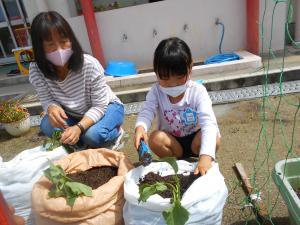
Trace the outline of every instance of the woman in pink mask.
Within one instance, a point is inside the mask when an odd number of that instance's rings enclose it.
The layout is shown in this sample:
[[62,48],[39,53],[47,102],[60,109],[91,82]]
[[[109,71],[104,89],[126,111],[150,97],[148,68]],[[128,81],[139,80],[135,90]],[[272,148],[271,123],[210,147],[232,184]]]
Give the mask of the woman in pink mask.
[[39,13],[33,20],[31,28],[31,35],[35,61],[30,64],[30,70],[29,79],[31,83],[35,88],[41,103],[46,114],[42,120],[40,127],[43,133],[50,137],[55,129],[59,129],[63,130],[60,141],[64,144],[72,145],[76,144],[82,148],[89,147],[100,147],[112,144],[119,140],[123,131],[121,127],[124,120],[124,106],[106,83],[104,77],[104,70],[96,58],[84,53],[70,26],[64,18],[55,11]]

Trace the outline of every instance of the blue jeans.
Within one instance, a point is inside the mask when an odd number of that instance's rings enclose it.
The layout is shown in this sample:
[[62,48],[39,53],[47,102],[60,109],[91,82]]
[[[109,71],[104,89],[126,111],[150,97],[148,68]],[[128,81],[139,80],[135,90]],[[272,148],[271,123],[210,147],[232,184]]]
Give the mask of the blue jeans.
[[[114,102],[109,104],[105,113],[103,117],[97,122],[87,129],[85,133],[81,135],[79,143],[82,145],[86,145],[93,148],[100,147],[104,145],[105,143],[113,141],[119,136],[119,132],[120,128],[124,121],[124,106],[119,103]],[[40,127],[43,133],[48,137],[52,137],[52,133],[55,128],[50,124],[48,115],[45,115],[41,122]],[[79,120],[72,117],[69,114],[66,122],[69,126],[73,126],[79,122]]]

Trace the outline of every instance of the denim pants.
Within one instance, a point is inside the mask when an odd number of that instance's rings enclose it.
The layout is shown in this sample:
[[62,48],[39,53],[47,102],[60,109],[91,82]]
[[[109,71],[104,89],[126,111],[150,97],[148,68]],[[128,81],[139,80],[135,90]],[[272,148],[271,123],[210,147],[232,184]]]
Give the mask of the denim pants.
[[[80,140],[78,144],[94,148],[103,146],[105,143],[113,141],[119,136],[120,127],[124,121],[124,107],[122,104],[115,102],[109,104],[105,113],[101,119],[97,122],[87,129],[85,133],[81,135]],[[51,137],[52,133],[55,128],[50,124],[48,115],[45,115],[41,122],[40,127],[42,131],[46,136]],[[73,126],[79,122],[79,120],[72,117],[69,114],[66,122],[69,126]]]

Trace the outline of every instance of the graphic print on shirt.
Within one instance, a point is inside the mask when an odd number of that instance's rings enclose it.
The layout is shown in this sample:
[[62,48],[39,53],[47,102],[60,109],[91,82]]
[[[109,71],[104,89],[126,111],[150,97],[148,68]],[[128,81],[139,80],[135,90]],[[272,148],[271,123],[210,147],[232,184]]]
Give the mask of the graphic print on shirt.
[[192,110],[190,107],[186,107],[182,110],[176,110],[172,109],[168,110],[164,110],[164,119],[167,123],[169,126],[169,130],[167,131],[174,136],[178,137],[182,137],[190,134],[194,132],[196,129],[197,124],[198,120],[196,111]]

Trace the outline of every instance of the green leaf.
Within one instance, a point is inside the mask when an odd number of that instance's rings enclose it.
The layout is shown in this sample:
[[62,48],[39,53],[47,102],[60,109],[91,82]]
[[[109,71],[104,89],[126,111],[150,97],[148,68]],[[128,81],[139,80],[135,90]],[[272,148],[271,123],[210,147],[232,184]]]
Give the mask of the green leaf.
[[62,190],[57,189],[55,185],[53,185],[50,190],[48,194],[48,196],[52,198],[56,198],[59,197],[64,196],[64,194]]
[[166,162],[170,164],[173,169],[176,175],[178,171],[178,166],[176,160],[176,158],[174,157],[163,157],[165,158],[161,158],[160,161]]
[[67,182],[66,181],[65,186],[70,188],[73,193],[74,194],[78,196],[78,195],[85,194],[83,195],[87,196],[91,197],[92,195],[92,189],[91,187],[81,183],[77,182]]
[[71,208],[74,204],[77,197],[67,197],[67,201],[66,199],[67,204],[71,206]]
[[155,194],[160,193],[166,190],[167,190],[167,186],[163,183],[158,182],[152,185],[146,184],[141,185],[139,188],[139,192],[140,196],[138,200],[139,201],[146,202],[149,197]]
[[92,196],[92,188],[84,184],[82,184],[78,182],[73,182],[70,178],[66,176],[65,172],[62,167],[58,165],[54,165],[50,160],[49,163],[50,165],[48,169],[44,171],[44,174],[52,183],[53,184],[48,194],[49,197],[65,197],[68,205],[73,206],[77,197],[81,195]]
[[61,136],[62,132],[62,130],[54,130],[52,134],[52,138],[55,140],[59,140]]
[[54,132],[53,130],[52,136],[51,138],[47,138],[42,146],[47,148],[47,151],[51,151],[58,147],[62,145],[60,142],[60,139],[62,132],[61,130],[55,130]]
[[181,205],[180,201],[175,201],[172,206],[172,207],[164,211],[163,212],[163,216],[165,221],[167,225],[184,225],[187,221],[189,217],[189,212],[183,207]]
[[64,171],[60,165],[55,165],[50,161],[49,162],[50,164],[49,168],[44,171],[44,173],[47,178],[51,180],[51,178],[59,176],[65,176],[65,172]]

